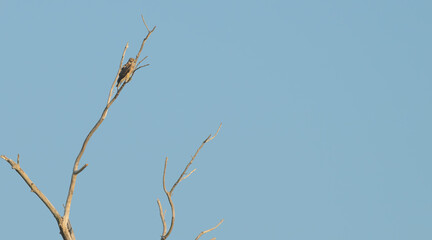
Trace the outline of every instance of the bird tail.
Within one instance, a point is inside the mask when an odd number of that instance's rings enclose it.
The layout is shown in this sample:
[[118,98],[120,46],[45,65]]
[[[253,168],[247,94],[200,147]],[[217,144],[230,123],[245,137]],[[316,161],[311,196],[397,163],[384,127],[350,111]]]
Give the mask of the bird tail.
[[116,86],[118,90],[119,86],[122,86],[120,85],[124,82],[124,78],[121,79],[120,78],[117,82],[117,85]]

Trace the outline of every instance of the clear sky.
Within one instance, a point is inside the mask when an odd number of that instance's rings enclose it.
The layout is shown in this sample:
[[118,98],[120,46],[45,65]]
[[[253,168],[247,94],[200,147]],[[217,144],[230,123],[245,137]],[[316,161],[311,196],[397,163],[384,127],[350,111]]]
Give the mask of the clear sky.
[[[198,170],[177,188],[173,198],[177,209],[177,221],[170,239],[194,239],[199,232],[215,225],[224,217],[225,221],[218,229],[201,238],[233,239],[358,240],[432,239],[432,176],[431,172],[432,100],[432,5],[430,1],[369,0],[357,1],[342,0],[276,1],[2,1],[0,5],[0,67],[2,74],[0,82],[0,152],[14,159],[21,154],[21,166],[60,212],[65,201],[73,163],[85,137],[101,114],[125,44],[131,44],[125,58],[134,57],[146,32],[140,18],[142,13],[149,26],[158,26],[143,50],[151,66],[138,72],[111,108],[105,121],[91,140],[81,162],[90,164],[79,176],[72,206],[71,221],[78,239],[159,239],[162,229],[156,199],[161,199],[164,207],[169,207],[162,189],[163,160],[168,155],[168,183],[173,182],[202,141],[223,122],[219,135],[202,150],[192,167]],[[0,239],[60,239],[59,230],[51,214],[6,162],[0,161]]]

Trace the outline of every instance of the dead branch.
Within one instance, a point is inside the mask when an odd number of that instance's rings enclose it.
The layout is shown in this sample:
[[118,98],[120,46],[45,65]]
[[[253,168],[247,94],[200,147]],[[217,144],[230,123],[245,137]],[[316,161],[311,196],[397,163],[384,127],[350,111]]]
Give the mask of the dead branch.
[[163,231],[162,235],[163,237],[166,233],[166,227],[167,229],[165,218],[165,213],[163,211],[161,203],[159,199],[157,199],[157,202],[159,207],[161,220],[162,220],[163,227]]
[[216,226],[210,229],[206,230],[202,232],[197,236],[195,240],[197,240],[203,235],[209,232],[215,230],[218,226],[219,228],[219,226],[224,220],[223,218]]
[[[166,171],[168,158],[166,157],[164,166],[163,175],[163,189],[166,195],[170,205],[171,213],[171,217],[170,226],[167,232],[167,225],[164,212],[163,214],[162,206],[159,200],[157,201],[159,208],[161,220],[163,224],[163,233],[161,236],[161,240],[167,239],[172,232],[175,220],[175,209],[174,204],[172,199],[172,195],[175,188],[181,181],[189,177],[196,169],[193,170],[185,176],[188,169],[193,162],[199,152],[204,145],[216,137],[220,129],[222,124],[221,123],[214,136],[210,135],[204,140],[191,159],[177,180],[168,192],[165,181],[166,177]],[[198,239],[202,235],[217,228],[223,221],[223,219],[217,226],[211,229],[205,231],[200,234],[196,239]]]
[[139,57],[143,49],[145,43],[150,36],[154,31],[156,27],[155,25],[152,30],[149,30],[149,29],[142,15],[141,14],[143,22],[147,29],[148,33],[147,35],[142,42],[140,49],[137,54],[135,59],[136,61],[137,63],[139,58]]
[[[125,86],[124,85],[131,81],[135,73],[135,72],[144,67],[148,66],[150,64],[146,64],[141,66],[139,65],[149,56],[144,57],[143,59],[138,62],[139,57],[143,49],[145,43],[154,31],[156,27],[155,25],[152,30],[149,30],[146,23],[145,22],[143,16],[142,18],[143,22],[145,25],[148,31],[148,32],[145,38],[143,40],[140,49],[137,54],[135,59],[135,63],[137,62],[139,63],[135,65],[130,76],[121,83],[121,86]],[[120,73],[122,64],[120,66],[119,71],[116,78],[117,79]],[[112,91],[113,88],[116,81],[115,79],[111,91]],[[111,95],[111,93],[110,92],[110,94],[109,99]],[[123,62],[123,58],[122,56],[122,60]],[[120,87],[120,88],[121,89],[123,87]],[[125,50],[127,48],[126,46]]]
[[[61,221],[61,216],[45,195],[40,191],[28,176],[20,166],[19,163],[16,163],[11,159],[3,155],[0,156],[2,158],[11,165],[12,169],[14,169],[23,179],[30,188],[32,192],[36,194],[42,202],[43,202],[53,215],[57,222],[60,223]],[[19,160],[19,156],[18,154],[17,161],[18,162]]]
[[108,99],[107,104],[109,104],[110,103],[112,94],[114,87],[115,86],[119,75],[122,67],[123,66],[123,62],[126,51],[129,46],[129,43],[127,43],[124,49],[121,59],[119,68],[117,73],[110,90]]
[[[125,54],[129,44],[127,43],[124,49],[121,59],[119,68],[113,83],[110,89],[106,106],[97,122],[88,134],[84,141],[80,151],[74,163],[70,184],[65,206],[64,207],[64,214],[62,217],[59,213],[47,198],[36,186],[30,179],[25,172],[21,169],[19,155],[18,155],[16,163],[11,159],[3,155],[1,157],[11,165],[24,180],[34,193],[36,194],[52,213],[58,224],[60,229],[60,233],[65,240],[75,240],[74,233],[69,219],[72,199],[78,174],[82,172],[89,164],[86,164],[79,168],[79,164],[90,138],[102,123],[106,117],[110,107],[115,101],[125,86],[124,82],[113,97],[113,90],[122,68]],[[136,56],[136,60],[138,59],[145,43],[156,28],[155,26],[150,32],[147,25],[143,19],[144,24],[148,31],[147,35],[142,42],[140,50]],[[147,66],[148,64],[141,66],[135,66],[133,73],[143,67]],[[133,74],[129,78],[127,82],[131,80]],[[145,58],[139,62],[141,63]]]
[[[104,120],[108,112],[109,107],[112,105],[117,98],[128,81],[125,81],[118,90],[113,98],[111,98],[114,86],[119,76],[126,51],[128,47],[128,43],[127,43],[123,52],[118,71],[109,93],[109,97],[105,108],[99,120],[98,121],[89,133],[84,141],[81,149],[75,161],[69,189],[64,211],[64,215],[62,224],[66,225],[69,219],[72,199],[78,173],[80,173],[86,166],[78,170],[79,162],[91,137],[101,124]],[[141,47],[137,55],[136,59],[138,59],[141,52],[145,43],[155,29],[156,25],[152,30],[148,32],[146,36],[142,42]],[[132,77],[130,75],[129,82]]]
[[171,195],[172,193],[177,185],[178,185],[187,171],[190,166],[193,162],[197,155],[201,149],[206,143],[210,141],[216,137],[222,125],[221,123],[217,131],[213,137],[212,136],[211,134],[206,138],[197,150],[196,152],[187,165],[182,173],[178,179],[172,187],[170,191]]
[[[64,209],[64,213],[62,217],[45,195],[39,190],[20,166],[20,155],[17,156],[17,162],[3,155],[0,156],[2,158],[9,163],[14,170],[19,174],[30,188],[39,198],[43,202],[53,215],[57,222],[60,229],[60,233],[64,240],[75,240],[75,236],[70,221],[70,214],[71,206],[74,190],[76,185],[77,177],[88,165],[87,163],[79,168],[80,161],[84,153],[89,140],[105,119],[109,109],[118,97],[128,82],[130,82],[136,71],[150,64],[140,65],[147,57],[145,57],[138,62],[140,55],[147,40],[154,31],[156,26],[150,31],[143,17],[141,18],[148,32],[146,36],[143,40],[140,48],[133,64],[138,63],[132,67],[123,69],[128,69],[128,73],[121,84],[113,97],[114,86],[118,80],[123,67],[123,63],[126,51],[130,45],[127,43],[122,54],[119,68],[113,83],[110,89],[107,103],[99,119],[90,131],[86,137],[78,154],[74,163],[69,189]],[[187,173],[189,168],[204,145],[212,140],[217,136],[222,124],[221,123],[214,136],[210,135],[204,140],[195,153],[169,191],[166,186],[166,173],[168,157],[165,160],[163,175],[163,188],[170,205],[171,215],[171,221],[168,229],[164,211],[160,199],[157,200],[160,216],[163,226],[161,240],[167,239],[172,232],[175,221],[175,209],[172,197],[174,189],[178,186],[178,184],[189,177],[196,169]],[[214,227],[204,231],[199,234],[196,239],[197,240],[203,235],[219,227],[223,219]]]

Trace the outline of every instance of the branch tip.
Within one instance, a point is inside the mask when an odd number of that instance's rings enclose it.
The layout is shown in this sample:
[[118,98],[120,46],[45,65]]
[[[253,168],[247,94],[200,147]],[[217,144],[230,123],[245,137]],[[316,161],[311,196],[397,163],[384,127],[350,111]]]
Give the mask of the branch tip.
[[148,56],[146,56],[135,66],[139,66]]
[[80,170],[74,171],[75,176],[76,175],[83,171],[88,165],[89,164],[86,164],[79,169]]
[[[115,86],[120,73],[123,65],[123,62],[126,51],[129,46],[129,45],[128,41],[127,43],[122,54],[122,55],[119,68],[114,80],[112,84],[111,88],[109,92],[109,95],[107,103],[107,107],[110,105],[119,93],[119,91],[117,88],[117,94],[112,99],[112,95],[114,87]],[[105,119],[107,112],[105,112],[102,117],[102,119]]]
[[150,32],[150,31],[143,17],[143,15],[141,15],[143,22],[144,23],[146,28],[147,28],[148,32]]
[[[195,240],[197,240],[203,235],[209,232],[214,230],[219,227],[220,223],[221,225],[224,220],[225,219],[223,219],[214,227],[209,229],[202,232],[197,236]],[[214,237],[213,239],[215,239]]]
[[222,125],[222,123],[220,123],[219,127],[214,136],[212,137],[210,133],[210,136],[203,142],[206,143],[214,139],[217,135]]
[[192,173],[196,171],[196,169],[193,169],[191,172],[181,179],[181,181],[182,181],[189,177]]

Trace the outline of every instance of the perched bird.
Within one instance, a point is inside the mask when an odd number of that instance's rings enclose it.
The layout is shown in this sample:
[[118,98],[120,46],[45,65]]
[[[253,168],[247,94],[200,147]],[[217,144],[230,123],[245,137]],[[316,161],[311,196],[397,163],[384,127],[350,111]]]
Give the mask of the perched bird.
[[124,64],[119,74],[116,87],[118,88],[122,83],[126,81],[126,83],[129,82],[131,74],[133,73],[136,64],[136,60],[134,58],[130,58],[126,64]]

